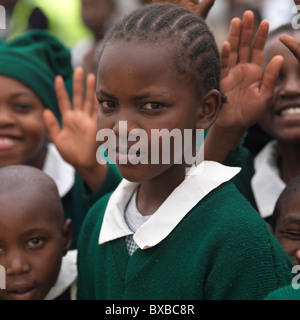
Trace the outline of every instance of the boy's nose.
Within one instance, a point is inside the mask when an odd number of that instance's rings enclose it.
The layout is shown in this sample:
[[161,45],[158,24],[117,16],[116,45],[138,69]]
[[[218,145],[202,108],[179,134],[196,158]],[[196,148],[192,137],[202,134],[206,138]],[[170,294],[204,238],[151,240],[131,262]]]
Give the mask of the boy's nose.
[[16,252],[12,254],[10,254],[7,258],[8,262],[6,268],[6,272],[7,276],[19,275],[24,273],[28,273],[30,270],[30,266],[27,260],[24,256],[24,254],[19,253],[21,252]]

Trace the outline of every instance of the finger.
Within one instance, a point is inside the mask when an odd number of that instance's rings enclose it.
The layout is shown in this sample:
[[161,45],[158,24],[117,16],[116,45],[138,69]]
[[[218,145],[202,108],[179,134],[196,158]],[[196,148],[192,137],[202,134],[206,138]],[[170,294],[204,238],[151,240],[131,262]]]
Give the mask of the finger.
[[59,75],[60,76],[56,76],[55,81],[55,88],[58,104],[62,116],[63,118],[64,113],[72,108],[72,107],[69,96],[66,90],[63,78]]
[[300,250],[297,250],[295,255],[297,260],[298,264],[300,264]]
[[221,80],[227,76],[229,72],[230,68],[229,67],[229,61],[230,57],[231,47],[230,43],[227,40],[223,45],[221,49],[220,57],[221,61]]
[[215,2],[215,0],[202,0],[202,2],[198,5],[198,9],[196,13],[198,16],[203,18],[204,20],[208,15],[208,14]]
[[46,109],[43,114],[44,120],[45,123],[47,128],[50,140],[54,142],[56,141],[56,138],[60,132],[60,127],[58,122],[55,116],[50,109]]
[[95,90],[95,75],[91,73],[87,75],[86,86],[86,97],[84,105],[84,109],[87,114],[91,116],[93,115],[94,104]]
[[269,29],[269,25],[268,21],[265,20],[261,22],[259,26],[253,42],[252,50],[251,54],[250,61],[262,67],[264,55],[264,50],[265,46],[268,36]]
[[261,95],[267,100],[271,98],[273,94],[277,79],[278,79],[279,74],[281,67],[282,69],[283,62],[284,60],[282,56],[276,56],[272,58],[272,59],[266,68],[266,69],[263,76],[261,88]]
[[74,72],[73,79],[73,106],[75,110],[79,110],[83,109],[84,105],[84,86],[83,82],[84,72],[83,68],[79,67],[77,67]]
[[279,38],[280,41],[290,50],[300,63],[300,44],[297,39],[294,38],[288,35],[281,35]]
[[240,37],[239,48],[238,54],[239,56],[239,62],[243,63],[247,63],[249,55],[253,32],[254,19],[254,15],[252,11],[248,10],[244,13],[242,23],[242,29]]
[[96,94],[94,94],[93,109],[92,118],[95,122],[96,123],[97,123],[98,113],[99,105],[98,101],[96,97]]
[[235,18],[231,20],[229,31],[228,40],[227,40],[230,44],[231,50],[230,54],[230,58],[228,61],[228,67],[231,68],[235,65],[236,65],[238,58],[238,51],[240,38],[242,26],[242,22],[239,18]]

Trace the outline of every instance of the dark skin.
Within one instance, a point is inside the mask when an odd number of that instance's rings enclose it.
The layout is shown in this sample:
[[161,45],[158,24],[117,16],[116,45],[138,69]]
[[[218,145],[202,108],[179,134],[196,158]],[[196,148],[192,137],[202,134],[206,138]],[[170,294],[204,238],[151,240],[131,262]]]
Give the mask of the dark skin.
[[214,4],[215,0],[203,0],[200,2],[197,0],[153,0],[152,3],[159,2],[166,3],[166,2],[181,6],[186,8],[192,11],[197,15],[202,18],[206,18],[210,10]]
[[297,265],[300,252],[299,248],[300,246],[300,222],[299,199],[299,192],[294,191],[288,196],[287,196],[285,204],[282,207],[281,211],[278,216],[275,229],[274,230],[274,234],[285,251],[290,257],[295,265]]
[[[72,238],[71,219],[64,221],[63,210],[55,185],[53,181],[49,184],[49,177],[45,175],[42,178],[42,185],[33,180],[35,183],[28,183],[8,191],[0,189],[0,204],[1,208],[0,217],[0,265],[4,266],[6,273],[6,290],[0,290],[0,297],[6,300],[42,300],[47,294],[56,281],[60,270],[61,260],[66,253],[70,246]],[[35,179],[33,171],[30,177],[24,177],[25,180],[32,181],[31,179]]]
[[[182,129],[208,129],[216,119],[220,104],[220,93],[214,89],[200,96],[196,86],[196,81],[191,74],[180,75],[174,68],[172,56],[174,51],[172,44],[165,43],[161,46],[151,46],[134,42],[126,43],[121,41],[115,44],[108,43],[103,52],[99,64],[96,92],[100,106],[98,120],[99,129],[106,128],[111,129],[118,138],[120,134],[119,129],[119,121],[127,121],[127,127],[128,133],[133,129],[143,129],[147,134],[150,147],[152,129],[166,129],[170,132],[175,128]],[[137,199],[137,207],[143,215],[152,215],[178,185],[184,180],[187,165],[185,163],[179,164],[161,164],[141,164],[133,165],[129,163],[121,164],[117,162],[117,166],[122,176],[127,180],[140,183],[140,187]],[[128,141],[126,146],[131,147],[133,142]],[[122,48],[122,56],[118,55]],[[122,148],[122,144],[117,147]]]

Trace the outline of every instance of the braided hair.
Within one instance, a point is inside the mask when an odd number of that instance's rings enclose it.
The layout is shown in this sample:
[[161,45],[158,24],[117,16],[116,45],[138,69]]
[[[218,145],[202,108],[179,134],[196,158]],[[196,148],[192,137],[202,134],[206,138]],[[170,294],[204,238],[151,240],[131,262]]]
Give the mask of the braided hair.
[[[204,21],[191,11],[187,9],[171,4],[165,4],[156,3],[154,4],[146,5],[134,11],[113,27],[106,35],[102,53],[105,48],[105,45],[110,42],[117,42],[121,41],[128,42],[135,42],[155,44],[168,43],[173,44],[175,49],[174,60],[174,65],[178,72],[183,73],[192,73],[198,82],[199,91],[200,95],[214,89],[220,90],[220,81],[221,65],[219,52],[213,35]],[[226,102],[226,98],[221,94],[222,98],[222,102]]]

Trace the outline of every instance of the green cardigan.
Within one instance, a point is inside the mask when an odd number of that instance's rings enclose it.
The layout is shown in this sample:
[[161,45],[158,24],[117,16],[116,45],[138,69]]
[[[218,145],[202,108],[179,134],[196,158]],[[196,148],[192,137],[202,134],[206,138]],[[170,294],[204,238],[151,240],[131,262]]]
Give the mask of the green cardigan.
[[97,201],[88,214],[81,230],[78,246],[78,273],[79,273],[77,298],[91,300],[113,299],[118,300],[124,299],[131,300],[204,299],[208,300],[219,299],[262,299],[270,292],[280,287],[291,283],[292,277],[291,273],[292,263],[262,220],[231,182],[226,182],[214,190],[199,202],[164,240],[154,247],[145,250],[137,249],[133,255],[129,257],[125,244],[124,237],[99,245],[98,240],[103,217],[109,197],[108,195]]
[[115,165],[109,165],[108,173],[106,178],[100,188],[94,193],[90,193],[90,192],[81,177],[76,173],[75,176],[75,181],[73,186],[71,189],[62,199],[65,214],[65,218],[71,218],[72,222],[72,229],[73,239],[71,249],[77,248],[77,244],[79,232],[84,219],[88,211],[97,200],[106,194],[112,192],[118,185],[121,180],[121,177]]

